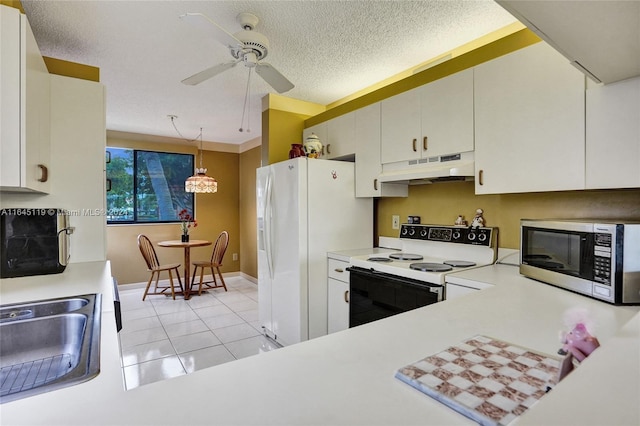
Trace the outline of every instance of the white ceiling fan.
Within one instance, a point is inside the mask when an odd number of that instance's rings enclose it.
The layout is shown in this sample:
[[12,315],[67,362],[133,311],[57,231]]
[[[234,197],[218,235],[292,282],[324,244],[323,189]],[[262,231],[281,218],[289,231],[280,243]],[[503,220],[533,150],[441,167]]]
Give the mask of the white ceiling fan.
[[242,61],[246,67],[255,68],[256,73],[260,76],[279,93],[287,92],[295,86],[270,64],[262,61],[267,56],[269,48],[268,39],[262,34],[254,30],[259,21],[258,17],[250,13],[240,13],[236,19],[242,28],[242,30],[234,34],[228,32],[204,14],[198,13],[188,13],[180,16],[180,18],[198,27],[204,32],[228,47],[234,60],[229,62],[219,64],[199,72],[183,80],[182,83],[189,85],[196,85],[225,71],[234,67]]

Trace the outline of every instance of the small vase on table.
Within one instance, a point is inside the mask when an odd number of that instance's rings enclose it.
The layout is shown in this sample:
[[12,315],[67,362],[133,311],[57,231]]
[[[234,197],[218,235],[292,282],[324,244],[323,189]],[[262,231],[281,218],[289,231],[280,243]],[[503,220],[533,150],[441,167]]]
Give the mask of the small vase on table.
[[189,234],[182,234],[181,237],[181,241],[184,242],[189,242]]

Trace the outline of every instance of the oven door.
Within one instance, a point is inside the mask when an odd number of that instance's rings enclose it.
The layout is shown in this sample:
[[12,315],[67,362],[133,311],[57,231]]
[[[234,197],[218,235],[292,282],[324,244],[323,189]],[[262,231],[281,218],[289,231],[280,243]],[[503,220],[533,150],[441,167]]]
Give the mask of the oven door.
[[443,300],[443,285],[433,284],[413,279],[398,276],[358,267],[351,267],[347,269],[350,273],[349,327],[353,327],[428,305],[439,302]]

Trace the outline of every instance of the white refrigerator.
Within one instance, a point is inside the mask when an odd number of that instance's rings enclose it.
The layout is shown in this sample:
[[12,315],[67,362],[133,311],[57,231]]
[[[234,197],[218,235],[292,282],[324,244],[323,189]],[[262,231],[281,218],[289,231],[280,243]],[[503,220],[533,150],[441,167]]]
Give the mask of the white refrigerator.
[[369,198],[355,198],[354,163],[300,157],[257,169],[257,206],[259,321],[264,332],[282,345],[289,345],[327,334],[327,285],[328,279],[327,252],[372,247],[373,239],[373,200]]

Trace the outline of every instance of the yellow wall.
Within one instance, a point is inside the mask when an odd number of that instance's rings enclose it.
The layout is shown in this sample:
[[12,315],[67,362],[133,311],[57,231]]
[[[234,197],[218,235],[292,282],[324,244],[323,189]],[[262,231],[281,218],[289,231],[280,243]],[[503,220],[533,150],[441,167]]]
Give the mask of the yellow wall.
[[[240,155],[231,153],[204,151],[203,166],[208,168],[208,175],[214,177],[218,182],[218,192],[214,194],[196,194],[195,204],[198,227],[191,230],[190,234],[192,239],[205,239],[214,241],[222,230],[228,230],[230,238],[228,249],[221,269],[223,273],[240,271],[240,261],[232,261],[233,252],[240,254],[240,216],[239,207],[240,181],[239,172]],[[139,233],[146,234],[154,244],[160,241],[180,238],[180,224],[145,224],[143,225],[108,225],[107,230],[107,257],[111,262],[113,275],[120,284],[146,282],[149,277],[146,266],[137,246],[136,238]],[[106,146],[197,154],[197,148],[175,144],[159,143],[108,138]],[[183,263],[183,251],[179,249],[161,248],[156,246],[156,251],[162,263]],[[191,249],[191,260],[210,258],[212,246]],[[197,165],[200,160],[196,157]]]
[[280,95],[268,94],[263,99],[262,128],[262,164],[267,165],[286,160],[292,144],[302,144],[302,134],[305,120],[310,117],[316,115],[325,110],[324,106],[308,102],[285,97]]
[[240,154],[240,206],[239,210],[240,222],[240,272],[251,277],[257,278],[257,222],[256,199],[256,169],[260,167],[261,159],[261,147],[257,147]]
[[524,218],[607,218],[615,219],[626,218],[640,219],[640,189],[620,190],[600,190],[491,195],[474,195],[474,182],[445,182],[428,185],[410,186],[408,198],[387,198],[378,200],[378,223],[377,234],[382,236],[397,237],[399,231],[391,229],[392,215],[400,215],[401,222],[405,223],[408,215],[419,215],[423,224],[452,224],[460,213],[470,222],[477,208],[483,208],[486,226],[499,227],[499,246],[507,248],[519,248],[519,219]]

